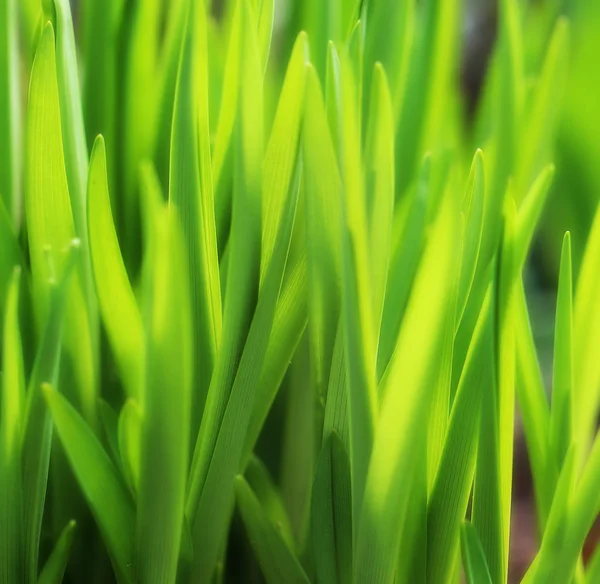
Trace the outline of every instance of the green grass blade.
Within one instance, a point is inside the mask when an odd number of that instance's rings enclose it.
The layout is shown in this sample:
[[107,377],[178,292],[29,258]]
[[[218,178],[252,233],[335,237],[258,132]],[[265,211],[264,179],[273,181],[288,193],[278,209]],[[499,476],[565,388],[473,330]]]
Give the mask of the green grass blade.
[[352,582],[352,513],[351,476],[348,456],[343,443],[333,431],[326,438],[317,462],[311,500],[311,541],[316,573],[316,582],[337,582],[343,584]]
[[56,429],[75,475],[80,485],[101,532],[110,555],[119,582],[132,582],[133,542],[135,519],[133,503],[108,455],[83,419],[62,395],[47,385],[44,388],[44,395],[49,406]]
[[124,477],[132,493],[137,496],[139,488],[142,424],[143,415],[139,406],[134,400],[129,399],[122,408],[118,420],[118,445],[119,459],[122,465]]
[[[441,357],[444,322],[447,315],[446,300],[450,293],[455,266],[456,252],[455,245],[458,233],[458,213],[452,198],[448,196],[438,215],[417,276],[396,349],[385,380],[389,387],[385,392],[369,469],[362,513],[358,529],[357,548],[355,560],[355,582],[393,582],[401,543],[400,539],[410,495],[411,477],[419,455],[424,449],[428,424],[423,424],[431,396],[431,389]],[[434,280],[440,285],[433,287],[429,284]]]
[[257,15],[258,31],[258,41],[260,54],[264,72],[266,73],[268,64],[272,38],[273,25],[274,21],[275,4],[275,0],[260,0],[259,4],[260,8]]
[[371,275],[369,271],[367,218],[363,171],[360,148],[361,144],[359,102],[356,95],[357,89],[353,65],[345,54],[342,63],[342,124],[343,146],[341,153],[341,170],[343,186],[342,225],[342,313],[346,360],[349,414],[350,418],[350,453],[352,474],[353,516],[356,523],[360,513],[375,429],[375,423],[378,409],[375,366],[376,352]]
[[25,400],[25,381],[18,309],[20,276],[20,270],[16,269],[10,281],[5,309],[5,317],[3,335],[3,356],[2,393],[0,397],[0,570],[0,579],[7,582],[24,582],[24,532],[22,518],[23,502],[21,468],[21,447]]
[[233,485],[228,481],[240,468],[254,399],[260,379],[281,287],[293,230],[299,187],[299,175],[288,195],[274,249],[275,251],[260,292],[258,303],[216,440],[196,514],[193,533],[195,545],[194,578],[202,581],[209,578],[214,569],[225,533],[233,499]]
[[168,209],[160,216],[152,255],[152,270],[147,282],[146,349],[145,389],[141,401],[142,414],[139,483],[137,502],[136,563],[136,577],[143,582],[175,583],[184,521],[186,487],[189,457],[192,367],[192,335],[190,313],[189,282],[187,278],[184,246],[175,211]]
[[75,534],[76,521],[70,521],[63,530],[50,556],[46,562],[37,581],[38,584],[61,584],[63,580]]
[[559,468],[561,467],[571,441],[572,431],[572,423],[571,419],[573,408],[571,401],[573,394],[572,372],[573,368],[572,325],[572,287],[571,244],[570,233],[566,232],[563,242],[558,289],[555,332],[552,407],[550,421],[550,447]]
[[[176,89],[172,129],[169,189],[169,201],[176,209],[182,227],[187,254],[192,316],[193,354],[203,356],[193,363],[193,383],[195,390],[193,398],[193,409],[195,413],[191,426],[195,432],[200,424],[200,419],[213,370],[221,334],[221,302],[215,227],[213,214],[212,193],[201,192],[201,186],[208,188],[208,180],[201,185],[200,169],[199,134],[196,94],[196,78],[194,64],[194,42],[197,16],[190,7],[182,48],[181,58]],[[206,123],[204,129],[208,130]]]
[[76,262],[77,245],[72,245],[61,280],[51,286],[48,315],[38,347],[28,386],[23,436],[22,454],[24,517],[26,536],[25,567],[25,582],[34,582],[38,574],[38,560],[39,546],[46,494],[52,434],[51,420],[41,391],[44,381],[53,384],[58,382],[62,342],[64,313],[72,283],[71,279]]
[[458,550],[460,527],[465,515],[472,484],[476,457],[477,435],[479,425],[481,398],[486,388],[485,373],[492,355],[492,343],[490,323],[491,301],[491,293],[488,292],[478,320],[452,408],[450,419],[441,457],[428,505],[427,553],[428,557],[427,579],[432,582],[446,582]]
[[237,502],[251,543],[254,549],[266,580],[268,584],[278,584],[282,582],[293,584],[308,584],[309,581],[300,564],[290,550],[281,536],[267,518],[258,500],[250,487],[243,477],[239,476],[235,480],[235,489]]
[[463,564],[468,584],[492,584],[492,580],[481,543],[474,527],[470,522],[464,522],[461,531],[461,544]]
[[141,318],[136,300],[124,265],[112,215],[108,185],[106,152],[103,138],[99,136],[95,141],[90,163],[88,189],[88,215],[91,257],[99,305],[109,340],[123,379],[127,396],[139,397],[143,363],[143,335]]
[[102,399],[101,398],[99,408],[102,425],[104,442],[107,447],[113,461],[120,469],[121,463],[119,448],[119,438],[118,433],[119,417],[117,413],[109,403]]
[[303,130],[303,149],[306,226],[306,248],[309,282],[309,334],[311,366],[311,373],[317,394],[324,400],[326,396],[339,317],[341,265],[339,218],[340,212],[341,182],[334,145],[328,130],[326,111],[316,70],[310,65],[307,70],[306,95]]
[[390,256],[395,189],[394,176],[394,123],[391,98],[386,73],[381,64],[376,63],[372,79],[369,117],[365,152],[367,207],[371,277],[372,281],[372,297],[375,331],[380,329]]
[[16,226],[18,222],[20,172],[19,168],[20,154],[20,98],[18,94],[19,82],[19,66],[17,12],[18,3],[14,0],[1,0],[0,5],[0,69],[0,136],[2,136],[0,143],[0,196],[9,215],[11,225]]

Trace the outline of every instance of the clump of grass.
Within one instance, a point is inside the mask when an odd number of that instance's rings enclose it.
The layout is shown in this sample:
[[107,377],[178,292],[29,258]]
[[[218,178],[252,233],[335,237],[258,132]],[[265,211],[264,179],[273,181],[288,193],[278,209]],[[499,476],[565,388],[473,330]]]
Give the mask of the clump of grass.
[[[176,583],[253,579],[254,562],[227,552],[239,517],[267,582],[448,583],[500,583],[508,580],[515,409],[520,409],[533,475],[540,550],[522,582],[596,582],[600,576],[600,554],[584,567],[580,553],[600,506],[600,445],[594,425],[600,397],[600,362],[594,353],[600,336],[600,213],[596,216],[574,289],[570,233],[564,235],[558,287],[552,397],[546,398],[522,278],[528,254],[553,178],[552,154],[568,57],[569,26],[552,2],[527,14],[517,0],[500,1],[498,39],[476,118],[466,124],[458,81],[462,2],[373,0],[299,1],[283,24],[274,18],[274,0],[230,0],[218,22],[202,0],[87,0],[81,3],[81,44],[77,44],[68,0],[0,0],[0,299],[2,310],[0,429],[0,583],[92,581]],[[278,444],[279,477],[273,460],[259,442]],[[20,75],[30,83],[23,114]],[[548,39],[527,33],[543,22]]]

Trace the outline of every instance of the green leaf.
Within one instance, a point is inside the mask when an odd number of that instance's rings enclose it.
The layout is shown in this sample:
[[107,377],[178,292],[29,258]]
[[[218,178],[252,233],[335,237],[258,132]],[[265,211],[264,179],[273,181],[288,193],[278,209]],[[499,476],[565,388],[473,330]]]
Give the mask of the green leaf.
[[51,284],[48,315],[39,343],[28,386],[23,432],[22,456],[24,519],[26,545],[25,556],[25,582],[34,582],[38,574],[38,555],[47,484],[52,434],[51,419],[41,390],[43,382],[57,383],[61,353],[64,315],[76,262],[77,245],[73,243],[68,254],[63,275],[59,282]]
[[112,215],[108,188],[105,145],[103,139],[100,135],[94,143],[90,165],[88,187],[88,214],[91,257],[100,309],[111,346],[113,350],[128,396],[139,397],[143,363],[143,338],[142,323],[137,303],[124,265]]
[[326,583],[332,582],[347,583],[352,582],[352,506],[350,464],[344,445],[333,431],[326,438],[317,462],[311,500],[311,533],[312,549],[317,577],[315,581]]
[[100,417],[104,433],[105,442],[113,461],[117,466],[121,465],[120,459],[118,429],[119,421],[119,416],[109,403],[101,399],[99,407]]
[[20,119],[19,70],[17,3],[15,0],[0,0],[0,72],[0,135],[2,139],[0,143],[0,197],[8,214],[10,223],[14,228],[18,223],[20,202],[19,198],[20,180],[19,173],[20,149]]
[[[383,382],[390,388],[385,389],[367,481],[363,508],[358,530],[354,579],[361,582],[393,582],[401,540],[401,535],[412,485],[410,478],[426,440],[427,426],[424,422],[431,397],[431,389],[441,357],[443,330],[448,308],[446,302],[452,286],[452,277],[455,273],[456,245],[458,230],[458,213],[452,197],[446,197],[439,212],[420,266],[393,358]],[[439,285],[431,286],[431,281],[436,281]]]
[[63,530],[37,581],[40,584],[61,584],[63,579],[75,533],[75,529],[76,525],[75,521],[70,521]]
[[572,379],[573,361],[572,332],[572,285],[571,246],[570,233],[566,232],[563,242],[558,289],[555,332],[552,401],[552,407],[550,421],[550,448],[560,469],[571,442],[572,430],[572,423],[571,419],[573,408],[571,401],[573,397],[573,384]]
[[148,302],[146,320],[146,357],[145,386],[141,401],[142,418],[139,481],[137,504],[136,560],[136,578],[144,582],[175,583],[183,528],[189,455],[192,376],[192,338],[189,287],[186,269],[185,250],[175,211],[166,208],[159,218],[152,254],[152,269],[147,281],[146,296]]
[[135,513],[133,503],[108,455],[83,419],[67,401],[64,397],[45,384],[43,392],[51,412],[55,427],[73,471],[79,483],[102,535],[112,561],[118,580],[124,582],[133,582],[132,568],[133,564],[133,542],[135,519]]
[[[192,420],[192,429],[197,432],[214,366],[217,349],[221,340],[221,299],[216,234],[210,178],[201,181],[199,141],[203,142],[205,148],[209,147],[204,135],[200,136],[196,97],[196,78],[194,64],[194,42],[197,18],[192,4],[189,10],[183,41],[181,57],[175,94],[171,142],[169,188],[169,203],[175,207],[182,227],[188,263],[192,324],[192,350],[194,355],[202,355],[201,361],[192,362],[194,391],[193,402],[193,411],[197,413]],[[208,132],[208,112],[201,112],[204,119],[202,131]],[[210,163],[210,158],[204,153],[203,166]],[[201,6],[197,12],[205,14]],[[208,105],[204,98],[204,107]]]
[[118,446],[119,456],[123,469],[123,473],[129,487],[134,496],[137,495],[139,488],[141,445],[142,431],[142,420],[143,416],[139,405],[133,400],[129,399],[123,407],[120,413],[118,423]]
[[470,522],[464,521],[461,531],[461,544],[463,564],[468,584],[492,584],[492,580],[481,543],[476,530]]
[[281,536],[267,518],[256,496],[243,477],[239,476],[235,479],[235,490],[237,502],[251,543],[254,549],[266,580],[268,584],[278,584],[282,582],[293,584],[308,584],[309,581],[300,564],[289,549]]
[[490,368],[492,355],[492,341],[490,321],[491,305],[491,294],[489,290],[482,307],[463,369],[454,401],[441,457],[428,503],[427,550],[427,582],[446,582],[458,550],[460,527],[465,515],[470,494],[474,472],[482,395],[488,385],[485,373]]
[[3,336],[3,370],[0,401],[0,494],[0,562],[3,578],[8,582],[19,582],[24,580],[24,533],[22,517],[23,505],[21,466],[21,446],[24,416],[25,396],[25,384],[21,337],[19,326],[19,299],[20,269],[15,269],[9,285],[6,304]]
[[269,56],[271,44],[274,19],[274,7],[275,3],[274,0],[260,0],[259,5],[260,7],[257,14],[258,32],[258,41],[260,54],[263,65],[263,71],[266,73],[269,60]]

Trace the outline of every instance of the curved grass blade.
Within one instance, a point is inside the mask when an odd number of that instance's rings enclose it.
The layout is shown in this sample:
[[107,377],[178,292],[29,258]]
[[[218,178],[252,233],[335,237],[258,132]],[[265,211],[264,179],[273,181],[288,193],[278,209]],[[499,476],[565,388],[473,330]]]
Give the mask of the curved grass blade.
[[17,4],[16,0],[0,0],[0,136],[2,136],[0,143],[0,196],[8,214],[11,226],[16,227],[19,219],[20,157],[20,98],[18,94],[19,84],[19,68]]
[[63,396],[46,384],[43,393],[51,412],[55,427],[70,463],[97,523],[110,555],[119,582],[132,582],[133,546],[135,515],[132,501],[107,454],[87,424]]
[[475,467],[477,440],[482,395],[488,388],[485,372],[490,369],[490,362],[493,357],[491,329],[491,291],[487,292],[474,333],[453,404],[443,449],[428,504],[427,547],[427,582],[447,582],[458,548],[460,527],[466,513]]
[[555,332],[552,404],[550,423],[549,445],[558,467],[561,467],[571,442],[572,432],[572,418],[573,406],[571,402],[573,395],[572,371],[573,367],[572,326],[572,285],[571,244],[570,233],[566,232],[563,242],[558,289]]
[[309,581],[300,564],[288,547],[281,536],[267,518],[256,496],[243,477],[239,476],[235,479],[235,490],[237,502],[251,543],[254,549],[266,580],[268,584],[278,584],[282,582],[293,584],[308,584]]
[[137,303],[124,264],[113,220],[109,196],[105,146],[103,138],[99,136],[94,143],[89,170],[88,193],[88,215],[91,257],[99,305],[111,346],[124,382],[126,393],[133,398],[139,397],[143,363],[143,339],[142,322]]
[[18,308],[20,279],[20,271],[17,267],[13,273],[9,286],[6,303],[4,308],[5,316],[3,334],[3,370],[0,400],[0,579],[7,582],[24,582],[24,551],[25,535],[23,527],[23,502],[21,464],[21,449],[25,404],[25,381]]
[[[384,394],[369,471],[358,532],[354,576],[356,582],[393,582],[401,540],[401,536],[412,484],[409,478],[425,445],[428,424],[423,424],[431,396],[432,383],[441,358],[441,346],[447,309],[446,300],[450,292],[455,269],[458,214],[452,197],[446,197],[439,212],[420,266],[394,355],[385,378],[389,388]],[[431,281],[439,282],[439,286],[431,287]]]
[[63,530],[50,556],[44,566],[37,581],[38,584],[62,584],[64,575],[68,563],[70,551],[74,538],[76,525],[75,521],[70,521]]
[[139,490],[140,466],[142,427],[142,413],[138,404],[133,400],[129,399],[123,407],[120,413],[118,421],[118,445],[119,459],[122,465],[124,477],[133,495],[136,496]]
[[350,463],[344,445],[335,432],[331,432],[326,438],[317,462],[311,498],[311,536],[312,550],[316,572],[316,581],[320,583],[336,582],[343,584],[352,583],[352,504]]
[[189,280],[187,279],[185,250],[176,212],[172,209],[165,209],[158,220],[152,255],[152,269],[147,281],[146,296],[148,302],[146,322],[146,359],[145,386],[141,401],[142,418],[141,431],[139,481],[137,504],[136,558],[135,577],[143,582],[175,583],[184,521],[186,487],[189,459],[192,368],[192,336],[190,312]]
[[259,8],[257,16],[258,30],[258,38],[259,50],[263,67],[263,71],[266,73],[269,60],[270,48],[271,47],[275,4],[274,0],[259,0]]
[[492,580],[481,543],[474,527],[469,521],[464,521],[461,531],[461,544],[463,564],[468,584],[492,584]]

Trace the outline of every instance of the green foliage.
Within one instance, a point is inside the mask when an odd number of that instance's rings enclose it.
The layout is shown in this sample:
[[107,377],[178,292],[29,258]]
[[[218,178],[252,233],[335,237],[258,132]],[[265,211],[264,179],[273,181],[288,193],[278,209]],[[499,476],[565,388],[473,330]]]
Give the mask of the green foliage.
[[556,247],[565,232],[555,210],[577,205],[563,194],[566,186],[596,202],[600,185],[592,96],[593,56],[600,30],[600,13],[589,0],[562,11],[560,2],[499,2],[498,34],[477,108],[469,115],[460,85],[462,3],[455,0],[393,2],[389,0],[224,0],[220,17],[207,0],[80,0],[73,20],[68,0],[0,0],[0,584],[79,582],[201,583],[240,581],[279,583],[450,584],[464,576],[469,584],[508,583],[515,424],[521,419],[533,480],[539,547],[523,583],[597,581],[600,554],[584,565],[581,554],[600,507],[600,437],[594,428],[600,402],[600,278],[600,210],[596,211],[587,245],[582,220],[569,225],[560,254],[548,253],[558,274],[551,397],[530,314],[530,253],[539,230]]

